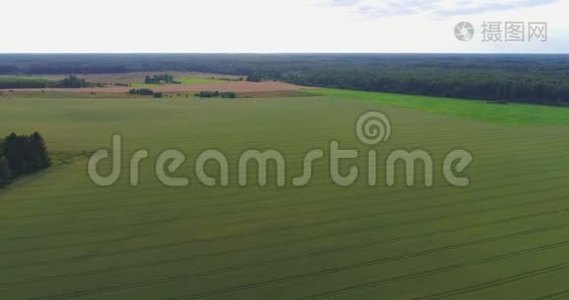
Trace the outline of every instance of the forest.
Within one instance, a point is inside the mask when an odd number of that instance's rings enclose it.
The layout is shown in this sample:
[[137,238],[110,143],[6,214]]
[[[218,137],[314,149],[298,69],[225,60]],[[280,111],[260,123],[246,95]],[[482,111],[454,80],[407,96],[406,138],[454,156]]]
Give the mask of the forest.
[[0,74],[61,74],[106,73],[185,71],[241,75],[247,76],[249,81],[278,80],[302,85],[435,96],[556,105],[569,105],[569,55],[491,54],[268,54],[50,54],[6,54],[0,56]]

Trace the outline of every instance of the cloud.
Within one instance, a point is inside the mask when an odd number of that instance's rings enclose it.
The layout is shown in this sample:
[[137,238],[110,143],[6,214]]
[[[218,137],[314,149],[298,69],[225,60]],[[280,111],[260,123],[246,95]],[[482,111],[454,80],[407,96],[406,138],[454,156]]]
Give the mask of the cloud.
[[329,5],[336,7],[348,7],[353,9],[358,13],[370,17],[398,16],[407,15],[428,15],[438,17],[446,17],[477,14],[490,12],[509,11],[531,7],[541,6],[557,2],[560,0],[503,0],[499,2],[492,0],[468,1],[470,0],[365,0],[327,0]]

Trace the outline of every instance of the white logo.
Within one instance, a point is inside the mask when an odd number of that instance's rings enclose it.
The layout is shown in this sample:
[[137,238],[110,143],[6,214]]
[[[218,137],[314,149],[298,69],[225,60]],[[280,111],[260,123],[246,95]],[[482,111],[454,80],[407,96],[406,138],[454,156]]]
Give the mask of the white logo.
[[387,142],[391,134],[391,125],[389,119],[383,114],[379,112],[372,111],[364,114],[357,120],[356,127],[356,135],[359,140],[363,143],[367,145],[375,145],[381,142]]

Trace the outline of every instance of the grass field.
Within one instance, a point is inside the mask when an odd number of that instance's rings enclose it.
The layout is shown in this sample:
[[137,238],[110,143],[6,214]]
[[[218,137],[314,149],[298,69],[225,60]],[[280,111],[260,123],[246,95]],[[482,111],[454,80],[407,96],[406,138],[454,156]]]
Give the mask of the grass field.
[[[41,131],[54,155],[55,166],[44,173],[20,180],[0,192],[0,299],[50,299],[73,298],[106,299],[216,299],[325,298],[376,299],[445,298],[532,299],[548,295],[569,295],[569,191],[566,186],[569,179],[569,110],[535,106],[493,105],[477,102],[331,90],[321,90],[322,96],[222,100],[125,98],[117,99],[19,97],[6,94],[0,97],[0,135]],[[471,150],[475,158],[467,173],[471,180],[470,188],[453,188],[443,180],[437,163],[434,187],[405,187],[401,179],[396,187],[367,187],[365,175],[349,188],[332,185],[324,160],[315,165],[311,183],[305,187],[276,188],[271,180],[268,187],[236,187],[237,156],[247,149],[280,149],[287,157],[287,178],[300,175],[303,155],[311,149],[328,148],[330,140],[338,140],[342,148],[371,149],[359,143],[354,135],[354,123],[362,112],[378,109],[390,117],[393,129],[391,140],[377,149],[381,157],[393,149],[427,149],[438,164],[449,150],[458,148]],[[84,152],[110,146],[112,133],[122,133],[126,156],[141,148],[150,149],[151,157],[141,167],[141,186],[130,187],[125,171],[117,184],[108,188],[97,188],[88,180]],[[230,187],[209,188],[198,183],[192,171],[196,156],[202,149],[221,149],[230,159]],[[190,175],[190,188],[166,188],[153,177],[154,161],[159,152],[169,148],[182,149],[189,157],[179,174]]]
[[46,78],[38,77],[18,76],[14,76],[0,75],[0,84],[17,83],[23,82],[28,83],[44,83],[48,81]]
[[6,81],[10,82],[18,80],[41,80],[45,81],[47,79],[39,77],[23,76],[2,75],[0,75],[0,76],[0,81]]
[[[211,77],[195,76],[185,75],[183,76],[175,77],[175,80],[181,84],[188,85],[208,84],[217,83],[222,83],[226,81],[219,79]],[[135,83],[131,83],[130,86],[134,87],[145,88],[151,88],[157,86],[156,84]]]
[[407,95],[403,97],[397,94],[381,93],[331,89],[320,89],[316,92],[320,95],[341,98],[348,98],[354,100],[379,102],[378,103],[406,108],[418,109],[439,114],[492,122],[494,123],[530,125],[547,124],[569,124],[569,108],[565,108],[552,106],[543,106],[531,104],[510,103],[506,105],[488,103],[482,100],[470,100],[421,96]]
[[180,82],[182,84],[199,84],[218,83],[223,82],[223,80],[212,77],[208,77],[190,76],[183,76],[175,79]]

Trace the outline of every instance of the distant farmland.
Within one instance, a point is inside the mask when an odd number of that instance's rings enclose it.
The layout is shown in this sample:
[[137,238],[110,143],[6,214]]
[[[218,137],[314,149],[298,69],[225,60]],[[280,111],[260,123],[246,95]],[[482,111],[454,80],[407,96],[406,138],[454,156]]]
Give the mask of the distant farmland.
[[101,74],[74,74],[79,78],[84,79],[89,83],[89,87],[78,88],[56,87],[57,82],[65,77],[64,75],[50,75],[46,77],[42,75],[26,76],[0,76],[0,92],[29,93],[45,92],[57,96],[61,93],[98,94],[112,95],[125,94],[132,88],[148,88],[158,92],[178,94],[187,93],[191,94],[201,91],[211,91],[234,92],[252,94],[282,92],[293,92],[301,90],[302,86],[276,81],[250,82],[238,76],[172,72],[178,84],[144,84],[144,77],[150,73]]
[[[3,93],[0,97],[1,137],[13,131],[25,133],[41,130],[52,153],[54,166],[49,171],[25,178],[0,191],[0,299],[43,299],[79,298],[116,299],[185,299],[354,298],[411,299],[462,298],[515,299],[567,294],[569,283],[569,191],[566,186],[569,179],[569,109],[513,104],[503,106],[471,101],[321,89],[312,97],[273,97],[230,100],[175,97],[157,101],[149,98],[114,98],[94,99],[81,95],[56,98]],[[311,149],[325,147],[337,139],[342,148],[369,149],[354,137],[354,121],[365,111],[380,110],[390,117],[393,126],[392,139],[377,148],[381,156],[393,149],[427,149],[438,162],[449,148],[463,148],[473,152],[475,160],[466,173],[472,179],[470,188],[454,188],[445,182],[437,165],[434,187],[405,187],[401,175],[395,187],[369,187],[363,177],[350,187],[333,186],[325,160],[316,165],[311,183],[303,188],[277,188],[273,179],[267,187],[238,187],[235,181],[237,156],[247,149],[278,149],[287,155],[287,175],[300,176],[303,155]],[[145,147],[152,155],[142,163],[140,187],[131,187],[125,172],[117,184],[108,188],[96,188],[87,177],[85,153],[108,146],[114,133],[123,134],[125,156]],[[231,159],[229,187],[212,188],[201,185],[194,177],[194,158],[203,149],[220,149]],[[189,188],[166,188],[153,177],[156,154],[167,148],[182,149],[189,157],[177,175],[190,175]]]
[[10,88],[14,87],[23,88],[44,88],[48,85],[48,80],[44,78],[38,77],[16,76],[0,76],[0,89],[5,88]]

